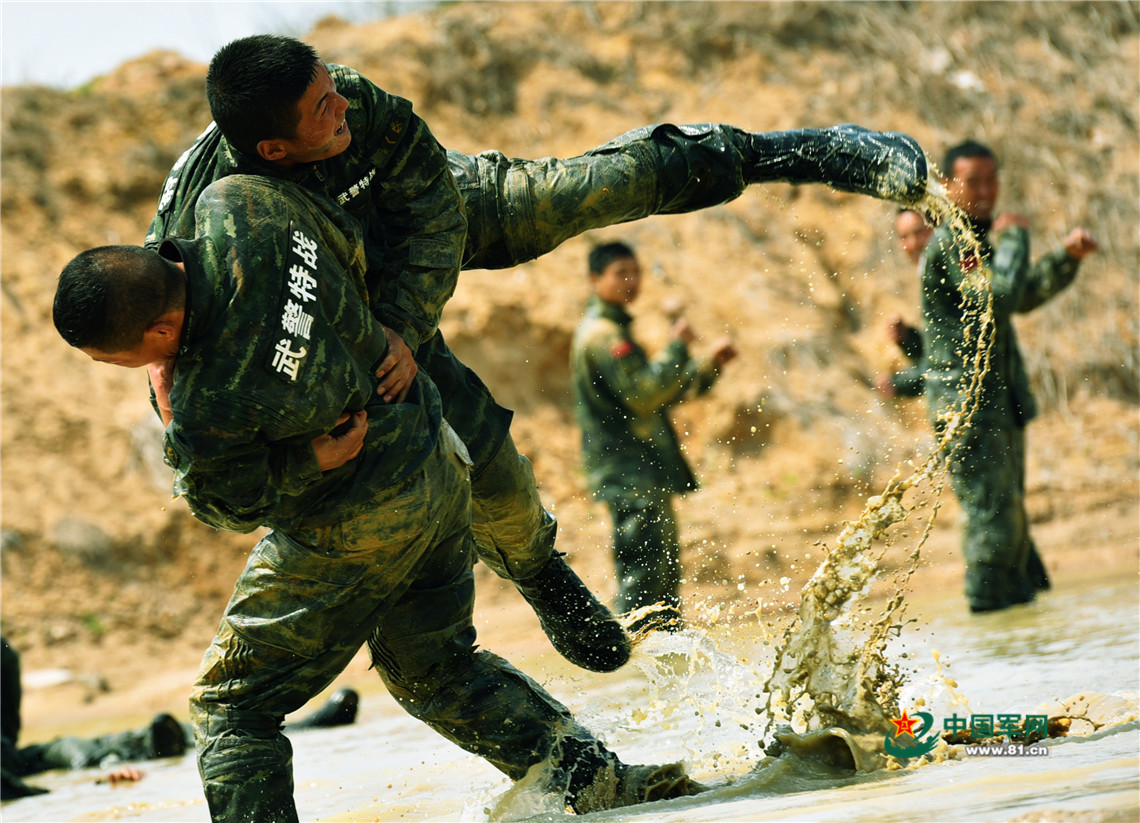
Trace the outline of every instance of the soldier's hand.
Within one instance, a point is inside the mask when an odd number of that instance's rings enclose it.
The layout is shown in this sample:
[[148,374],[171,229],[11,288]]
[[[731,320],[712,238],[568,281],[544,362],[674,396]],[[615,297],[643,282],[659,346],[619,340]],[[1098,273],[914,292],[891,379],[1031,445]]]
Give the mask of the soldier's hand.
[[108,783],[112,785],[116,785],[123,782],[137,782],[143,778],[144,772],[132,767],[121,767],[96,780],[95,783],[100,784]]
[[893,398],[897,394],[894,388],[891,375],[885,374],[881,374],[875,378],[875,385],[878,390],[888,398]]
[[1062,244],[1067,255],[1076,260],[1080,260],[1097,249],[1098,245],[1090,233],[1082,228],[1074,228],[1066,237]]
[[384,327],[389,349],[387,354],[376,371],[376,377],[381,379],[376,392],[387,403],[402,402],[406,399],[418,370],[412,351],[401,337],[391,329]]
[[889,319],[887,328],[889,339],[898,346],[902,345],[908,334],[915,330],[903,319],[901,315],[895,314]]
[[670,330],[670,335],[674,338],[679,340],[687,345],[691,345],[696,338],[696,335],[687,319],[681,318],[673,323]]
[[719,368],[733,359],[738,355],[738,351],[735,346],[731,338],[726,337],[719,340],[714,344],[711,357],[715,365]]
[[[332,432],[319,436],[311,442],[319,467],[322,472],[340,467],[356,457],[362,449],[367,431],[367,419],[366,412],[362,410],[352,414],[346,413],[341,414]],[[346,422],[350,424],[342,431],[338,431]]]

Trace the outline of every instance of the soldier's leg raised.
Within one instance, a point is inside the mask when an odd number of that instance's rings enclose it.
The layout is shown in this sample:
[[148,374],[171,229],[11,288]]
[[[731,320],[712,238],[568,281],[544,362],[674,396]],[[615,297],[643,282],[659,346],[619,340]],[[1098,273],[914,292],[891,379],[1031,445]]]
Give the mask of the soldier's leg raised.
[[468,234],[464,268],[503,268],[534,259],[583,232],[659,214],[685,213],[724,203],[738,197],[749,184],[771,182],[814,183],[909,204],[918,203],[926,190],[927,166],[921,147],[905,134],[873,132],[853,125],[756,134],[726,124],[661,125],[638,128],[576,158],[523,160],[492,151],[473,156],[449,151],[449,162],[468,212]]
[[216,637],[205,656],[191,696],[191,719],[195,729],[199,769],[213,820],[294,823],[298,818],[292,795],[291,746],[280,730],[283,719],[329,685],[367,640],[385,611],[398,601],[432,555],[432,547],[448,536],[469,527],[468,468],[441,445],[419,473],[386,493],[375,508],[354,519],[325,528],[270,532],[255,548],[239,580]]
[[513,582],[535,611],[544,630],[556,650],[575,665],[594,671],[614,671],[628,660],[631,650],[627,635],[607,608],[591,593],[554,547],[557,523],[541,503],[531,463],[518,453],[509,432],[511,413],[499,406],[481,380],[450,352],[439,333],[417,351],[417,360],[439,388],[445,416],[467,446],[474,464],[472,484],[472,525],[478,557],[500,576]]

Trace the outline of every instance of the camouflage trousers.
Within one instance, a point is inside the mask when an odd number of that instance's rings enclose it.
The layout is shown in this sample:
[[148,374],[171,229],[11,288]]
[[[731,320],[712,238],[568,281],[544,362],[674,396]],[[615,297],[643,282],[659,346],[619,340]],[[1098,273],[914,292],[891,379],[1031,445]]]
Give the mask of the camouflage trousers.
[[[520,160],[492,151],[472,156],[449,150],[449,162],[463,198],[469,224],[463,267],[497,269],[516,265],[547,253],[566,240],[589,230],[651,216],[692,211],[726,202],[740,195],[746,187],[746,132],[727,125],[704,124],[695,126],[658,125],[633,130],[581,156],[565,159]],[[445,416],[467,445],[475,466],[473,486],[473,526],[479,558],[505,579],[523,579],[536,573],[553,553],[557,523],[540,502],[530,462],[518,454],[509,434],[510,412],[497,405],[486,386],[449,351],[438,333],[417,352],[417,359],[439,388]],[[675,593],[676,587],[666,579],[661,590]]]
[[608,501],[613,523],[613,552],[619,586],[614,611],[621,613],[662,602],[680,611],[680,595],[681,570],[679,534],[671,495],[651,495],[625,498]]
[[963,519],[962,548],[966,563],[965,589],[968,602],[974,610],[998,609],[1032,600],[1037,590],[1047,585],[1044,568],[1030,535],[1025,502],[1025,435],[1022,427],[993,425],[986,421],[976,421],[964,434],[951,455],[949,467],[953,488],[962,507]]
[[547,253],[566,240],[591,230],[661,214],[685,213],[717,205],[738,197],[745,189],[750,176],[747,132],[724,124],[664,125],[639,127],[576,158],[513,159],[493,150],[472,156],[449,150],[449,162],[469,218],[463,269],[497,269],[516,265]]
[[576,724],[567,710],[540,686],[496,655],[476,650],[472,616],[474,596],[468,465],[441,440],[441,445],[417,475],[384,495],[370,514],[327,528],[269,532],[257,545],[237,583],[216,638],[204,658],[190,701],[200,770],[212,819],[232,823],[269,823],[298,820],[292,795],[291,746],[280,730],[283,718],[328,686],[366,642],[373,662],[394,697],[407,711],[465,749],[483,757],[514,779],[522,777],[530,766],[548,757],[562,736],[594,743],[591,734]]

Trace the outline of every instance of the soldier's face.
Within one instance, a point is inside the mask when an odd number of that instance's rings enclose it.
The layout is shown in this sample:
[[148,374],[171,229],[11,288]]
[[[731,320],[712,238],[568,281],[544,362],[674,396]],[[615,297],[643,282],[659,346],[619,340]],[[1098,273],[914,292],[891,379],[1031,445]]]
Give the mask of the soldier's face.
[[262,143],[273,143],[281,155],[268,158],[286,167],[291,167],[298,164],[316,162],[339,154],[349,147],[351,135],[345,116],[348,106],[347,100],[336,91],[336,86],[323,63],[318,63],[316,75],[298,104],[300,117],[294,137],[289,139],[280,138]]
[[641,270],[637,259],[633,257],[623,257],[611,261],[599,276],[595,276],[594,283],[595,293],[605,302],[622,306],[632,303],[638,297],[641,280]]
[[144,338],[143,342],[134,348],[118,352],[106,352],[93,347],[79,349],[96,361],[128,368],[138,368],[166,360],[173,356],[174,352],[169,352],[164,348],[155,347],[154,342]]
[[959,157],[954,161],[953,176],[947,187],[949,198],[972,218],[979,219],[989,219],[994,212],[999,192],[998,170],[996,161],[991,157]]
[[932,228],[927,225],[923,217],[916,212],[908,210],[899,213],[896,219],[896,233],[898,237],[899,246],[912,262],[917,263],[932,232]]
[[144,332],[142,340],[137,346],[123,351],[109,352],[90,347],[81,347],[80,350],[96,361],[128,368],[138,368],[172,359],[177,354],[181,340],[181,331],[183,316],[180,311],[170,314],[164,315],[149,326]]

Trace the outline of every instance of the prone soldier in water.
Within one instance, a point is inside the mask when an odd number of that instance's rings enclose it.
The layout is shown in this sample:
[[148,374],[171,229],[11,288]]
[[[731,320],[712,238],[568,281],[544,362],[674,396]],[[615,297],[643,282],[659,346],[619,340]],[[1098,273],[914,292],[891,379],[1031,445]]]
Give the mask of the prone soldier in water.
[[479,557],[503,578],[512,580],[536,612],[555,648],[575,664],[602,672],[616,669],[627,660],[631,649],[623,631],[554,549],[556,521],[541,505],[530,463],[517,453],[509,432],[511,413],[497,404],[483,382],[450,352],[437,328],[441,311],[454,289],[460,268],[504,268],[535,258],[586,230],[654,215],[693,211],[734,199],[750,184],[764,182],[823,183],[839,189],[916,203],[925,190],[926,166],[922,152],[911,138],[848,126],[763,134],[718,124],[653,126],[635,130],[574,159],[516,160],[492,151],[473,156],[443,149],[406,100],[388,94],[351,69],[321,62],[312,48],[288,37],[257,36],[232,42],[215,54],[206,83],[214,121],[175,165],[167,179],[146,242],[152,248],[166,238],[194,236],[194,203],[210,182],[235,173],[254,173],[287,180],[335,200],[362,223],[367,257],[367,288],[373,312],[388,331],[391,355],[378,367],[383,397],[401,400],[417,368],[425,369],[439,389],[445,413],[473,457],[473,527]]
[[[56,769],[110,768],[125,763],[181,756],[189,745],[193,745],[193,729],[166,713],[157,714],[145,727],[93,737],[63,736],[44,742],[20,746],[22,690],[20,656],[5,638],[0,637],[0,710],[3,719],[0,725],[0,771],[2,775],[0,799],[7,800],[45,793],[45,789],[28,784],[22,778]],[[320,708],[286,727],[291,730],[349,725],[355,721],[359,695],[352,689],[339,689]],[[142,772],[131,767],[120,766],[97,782],[135,781],[142,778]]]
[[[390,340],[370,310],[358,224],[331,201],[285,181],[235,174],[210,185],[197,200],[195,240],[167,240],[157,251],[133,246],[104,247],[83,252],[63,269],[53,315],[63,339],[100,362],[148,369],[165,427],[164,446],[177,486],[198,518],[213,527],[243,532],[269,526],[240,577],[192,691],[191,708],[202,780],[213,820],[295,822],[289,742],[280,732],[281,720],[330,683],[365,643],[388,690],[406,711],[516,780],[538,763],[549,763],[549,788],[579,813],[700,792],[681,766],[631,766],[621,762],[536,683],[502,659],[475,646],[469,457],[443,417],[439,393],[423,370],[412,377],[403,402],[386,403],[374,371],[387,355]],[[343,434],[328,434],[347,421]]]

